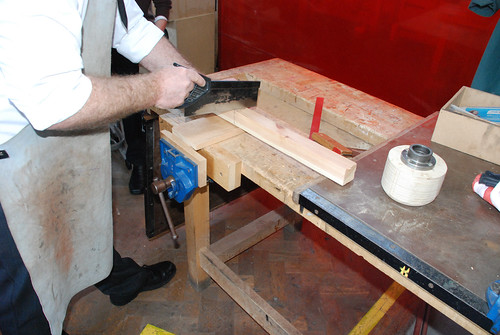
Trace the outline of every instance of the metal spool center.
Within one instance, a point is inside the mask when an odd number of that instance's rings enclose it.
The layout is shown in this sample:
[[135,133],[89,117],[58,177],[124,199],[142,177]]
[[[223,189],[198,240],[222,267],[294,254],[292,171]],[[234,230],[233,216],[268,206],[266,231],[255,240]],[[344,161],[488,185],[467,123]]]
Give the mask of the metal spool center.
[[401,160],[408,166],[413,169],[420,170],[431,170],[435,166],[436,162],[432,149],[424,145],[420,144],[412,144],[409,148],[402,151],[401,156]]

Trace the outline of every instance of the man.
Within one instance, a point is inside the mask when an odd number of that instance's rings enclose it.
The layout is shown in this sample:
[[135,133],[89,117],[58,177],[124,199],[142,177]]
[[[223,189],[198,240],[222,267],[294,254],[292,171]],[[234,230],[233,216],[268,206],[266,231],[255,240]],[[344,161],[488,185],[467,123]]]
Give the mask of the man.
[[[82,27],[88,4],[86,0],[21,1],[15,0],[1,0],[0,5],[0,151],[0,206],[0,330],[3,335],[32,333],[60,335],[67,303],[74,293],[106,277],[111,267],[112,248],[107,247],[110,228],[100,229],[101,221],[111,222],[110,193],[99,185],[110,183],[110,174],[101,158],[109,155],[109,135],[102,137],[98,130],[112,122],[148,107],[170,108],[180,105],[195,85],[204,85],[204,79],[194,70],[172,66],[173,62],[190,66],[163,36],[163,32],[143,18],[143,14],[132,0],[125,0],[126,18],[117,14],[113,34],[113,46],[133,62],[139,62],[152,72],[142,75],[110,78],[90,75],[82,73]],[[142,288],[151,289],[165,278],[153,268],[146,270],[158,278],[142,278]],[[129,263],[135,272],[137,263],[119,257],[118,263]],[[139,291],[118,300],[117,304],[127,303]],[[96,139],[106,139],[108,146],[91,145]],[[110,0],[93,1],[94,6],[105,6]],[[101,290],[110,289],[101,281]],[[77,137],[70,135],[75,132],[82,133]],[[115,15],[113,6],[111,20]]]

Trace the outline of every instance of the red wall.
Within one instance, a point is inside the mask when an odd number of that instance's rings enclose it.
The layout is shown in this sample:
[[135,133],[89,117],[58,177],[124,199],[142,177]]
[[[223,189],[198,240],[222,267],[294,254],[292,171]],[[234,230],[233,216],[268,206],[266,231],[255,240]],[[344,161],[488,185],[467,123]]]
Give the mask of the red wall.
[[468,8],[469,1],[457,0],[351,0],[343,1],[321,0],[219,0],[219,71],[271,58],[279,57],[371,94],[422,116],[426,116],[440,109],[462,85],[469,86],[498,17],[485,18],[472,13]]

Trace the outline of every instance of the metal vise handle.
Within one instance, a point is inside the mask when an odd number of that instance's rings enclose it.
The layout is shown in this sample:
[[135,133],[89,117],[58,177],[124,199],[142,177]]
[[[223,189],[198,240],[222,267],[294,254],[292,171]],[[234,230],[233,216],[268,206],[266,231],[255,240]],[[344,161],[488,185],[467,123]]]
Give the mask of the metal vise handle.
[[159,196],[161,204],[171,232],[171,236],[174,242],[175,247],[178,248],[179,246],[177,239],[178,239],[178,235],[176,233],[170,214],[168,210],[163,192],[164,192],[171,187],[173,182],[176,182],[172,176],[168,176],[165,180],[156,180],[151,184],[151,188],[154,194],[156,194]]

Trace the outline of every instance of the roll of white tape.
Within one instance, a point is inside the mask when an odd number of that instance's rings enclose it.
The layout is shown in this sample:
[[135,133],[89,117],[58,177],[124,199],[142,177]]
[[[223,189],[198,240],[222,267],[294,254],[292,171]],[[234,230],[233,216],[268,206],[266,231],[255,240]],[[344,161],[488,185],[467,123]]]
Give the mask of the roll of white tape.
[[394,200],[402,204],[410,206],[420,206],[425,205],[433,201],[437,196],[440,190],[447,171],[447,166],[444,160],[436,154],[433,154],[431,149],[422,145],[415,144],[411,146],[407,145],[403,145],[392,148],[389,152],[383,174],[381,183],[386,194]]

